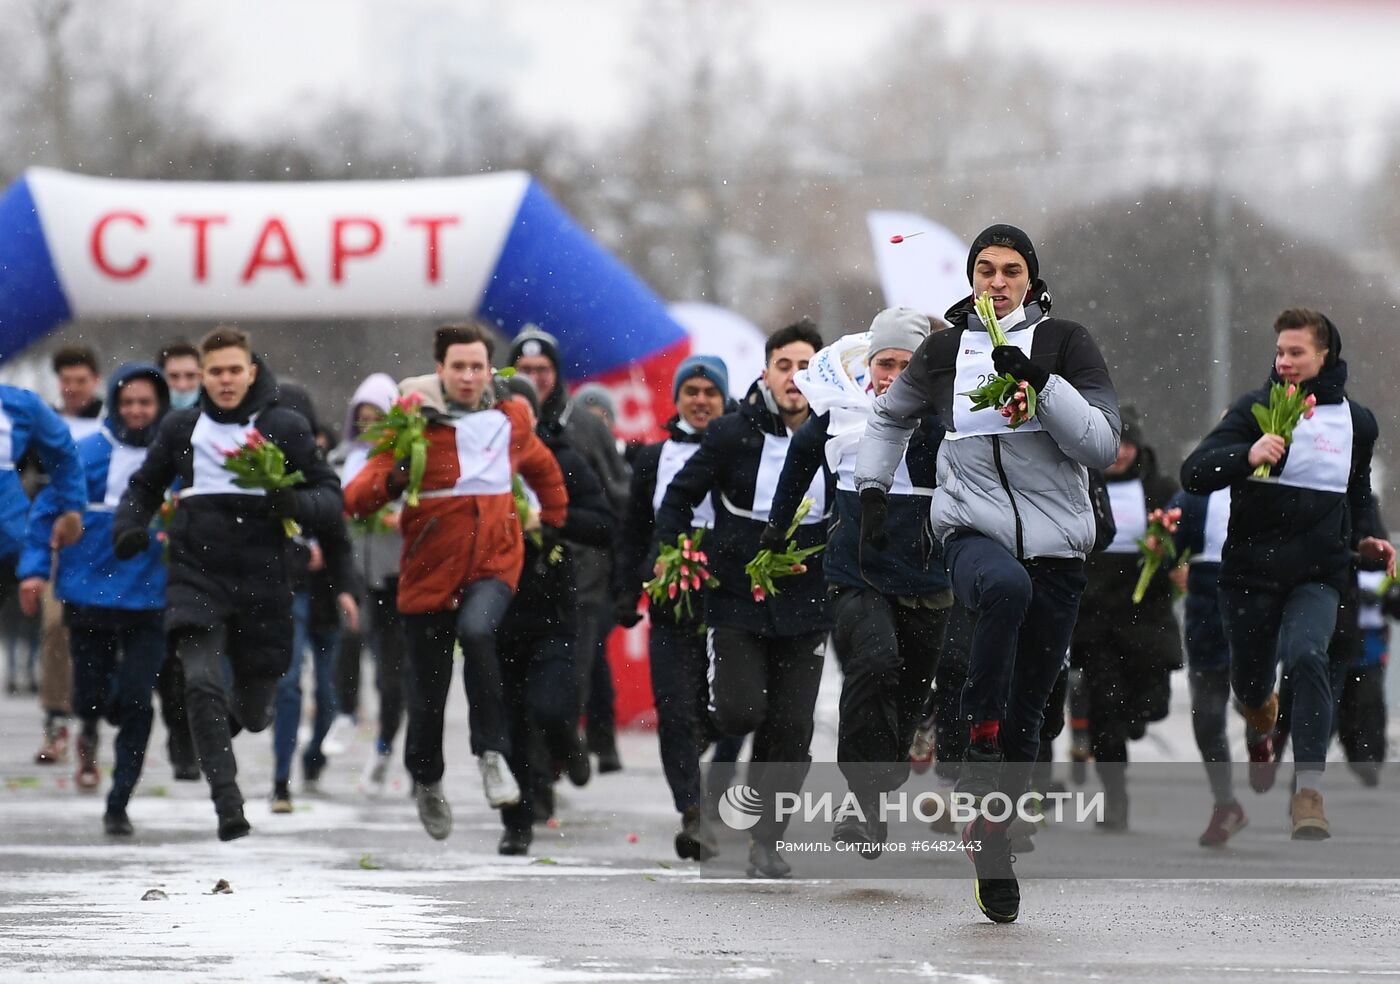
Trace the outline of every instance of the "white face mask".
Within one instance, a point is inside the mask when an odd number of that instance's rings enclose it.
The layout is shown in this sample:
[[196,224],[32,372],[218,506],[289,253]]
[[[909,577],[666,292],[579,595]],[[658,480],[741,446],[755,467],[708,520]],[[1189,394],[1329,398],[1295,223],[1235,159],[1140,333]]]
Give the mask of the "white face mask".
[[170,404],[172,409],[184,409],[193,407],[197,404],[200,390],[197,388],[186,392],[170,391]]

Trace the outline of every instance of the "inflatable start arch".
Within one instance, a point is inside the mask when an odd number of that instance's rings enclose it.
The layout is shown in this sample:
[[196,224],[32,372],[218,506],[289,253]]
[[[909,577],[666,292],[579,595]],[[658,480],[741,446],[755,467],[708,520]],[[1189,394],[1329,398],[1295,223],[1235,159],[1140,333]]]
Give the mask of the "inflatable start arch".
[[533,322],[558,337],[570,383],[600,381],[618,392],[623,428],[632,437],[650,436],[671,411],[670,381],[675,365],[690,352],[689,336],[645,283],[597,245],[525,172],[505,172],[474,177],[363,182],[237,183],[136,181],[96,178],[35,167],[0,196],[0,361],[71,319],[92,317],[245,318],[272,319],[393,316],[453,318],[474,314],[512,335]]

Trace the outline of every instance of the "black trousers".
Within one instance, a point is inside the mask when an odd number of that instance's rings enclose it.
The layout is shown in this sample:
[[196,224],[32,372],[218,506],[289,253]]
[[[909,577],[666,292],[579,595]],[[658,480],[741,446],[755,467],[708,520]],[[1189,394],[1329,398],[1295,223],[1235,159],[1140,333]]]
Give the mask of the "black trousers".
[[[577,686],[574,663],[576,639],[568,635],[556,634],[534,637],[503,634],[498,638],[497,650],[500,661],[505,701],[509,717],[510,752],[508,762],[521,790],[521,803],[501,810],[503,825],[510,830],[529,831],[536,818],[535,793],[542,779],[546,785],[550,777],[536,774],[552,760],[563,760],[569,753],[571,744],[577,740]],[[531,753],[531,733],[537,734],[544,745],[545,761],[540,763]]]
[[809,768],[814,711],[823,665],[825,632],[810,632],[792,636],[765,636],[735,628],[711,627],[707,636],[711,689],[711,714],[715,725],[724,735],[737,736],[755,732],[748,779],[765,804],[763,818],[752,830],[756,841],[779,839],[787,824],[773,819],[778,792],[799,793]]
[[403,616],[412,684],[405,752],[406,769],[417,783],[427,785],[438,782],[444,773],[443,736],[446,703],[452,679],[454,643],[460,640],[464,655],[464,681],[469,707],[471,752],[478,757],[487,751],[497,751],[511,757],[511,740],[501,669],[496,647],[496,635],[513,596],[509,585],[497,579],[487,579],[471,583],[465,590],[459,610]]
[[255,675],[240,672],[236,661],[231,666],[228,657],[228,628],[222,624],[208,629],[184,629],[176,636],[175,649],[183,668],[186,684],[185,701],[195,747],[201,768],[210,786],[211,797],[220,813],[242,806],[243,800],[237,782],[237,765],[232,746],[232,738],[238,728],[260,733],[272,722],[275,696],[280,675]]
[[844,675],[840,704],[837,759],[853,793],[864,800],[873,800],[882,792],[895,790],[909,778],[909,751],[943,640],[948,611],[911,607],[871,589],[845,588],[834,593],[832,641]]

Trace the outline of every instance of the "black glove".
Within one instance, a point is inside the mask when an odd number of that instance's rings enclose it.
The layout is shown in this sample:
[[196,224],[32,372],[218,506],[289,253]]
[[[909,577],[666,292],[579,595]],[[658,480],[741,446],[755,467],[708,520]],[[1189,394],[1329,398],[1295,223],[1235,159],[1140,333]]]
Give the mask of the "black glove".
[[295,518],[297,499],[296,491],[289,487],[268,490],[265,496],[270,514],[276,518]]
[[877,550],[883,550],[889,541],[886,530],[887,508],[887,493],[877,486],[870,486],[860,491],[861,513],[861,541]]
[[787,540],[785,535],[786,530],[771,521],[762,532],[759,542],[760,550],[768,550],[778,554],[786,550]]
[[542,523],[539,530],[541,545],[541,554],[546,557],[550,555],[555,547],[560,544],[562,537],[562,531],[557,527]]
[[617,598],[613,606],[613,619],[616,624],[624,628],[631,628],[641,621],[643,615],[637,608],[637,603],[635,599]]
[[1049,372],[1034,362],[1015,345],[996,346],[992,352],[993,365],[999,373],[1008,373],[1018,380],[1024,380],[1039,393],[1044,389],[1049,379]]
[[386,475],[386,491],[391,499],[396,498],[405,492],[410,482],[410,457],[406,456],[397,462]]
[[147,528],[129,528],[116,534],[113,539],[114,553],[117,559],[125,561],[137,556],[148,548],[150,544],[150,534]]

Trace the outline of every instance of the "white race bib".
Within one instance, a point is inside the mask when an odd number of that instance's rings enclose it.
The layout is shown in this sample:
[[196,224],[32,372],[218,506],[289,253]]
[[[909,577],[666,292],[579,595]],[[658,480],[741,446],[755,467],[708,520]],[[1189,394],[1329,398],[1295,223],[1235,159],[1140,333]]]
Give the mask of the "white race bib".
[[[659,509],[669,486],[684,465],[700,447],[698,443],[668,440],[663,443],[660,454],[653,500],[653,517]],[[710,494],[693,510],[691,527],[713,528],[715,519],[714,494]]]
[[105,510],[113,511],[118,507],[132,476],[139,468],[146,458],[148,449],[144,447],[135,447],[121,443],[108,433],[107,438],[112,447],[107,476],[107,481],[104,499],[102,504]]
[[1294,431],[1284,468],[1277,481],[1282,485],[1344,494],[1349,485],[1352,462],[1353,433],[1352,418],[1348,401],[1344,400],[1339,404],[1317,405],[1311,419],[1301,420]]
[[13,422],[6,412],[0,407],[0,470],[15,470],[15,465],[13,447]]
[[[745,510],[722,496],[724,507],[733,514],[766,523],[769,518],[773,501],[790,444],[790,435],[765,434],[761,458],[756,481],[752,509]],[[813,499],[814,504],[800,525],[812,525],[826,520],[825,475],[819,470],[808,487],[804,497]]]
[[1138,540],[1147,535],[1147,505],[1142,480],[1105,481],[1116,526],[1116,535],[1104,552],[1114,554],[1129,554],[1138,552]]
[[254,419],[245,424],[216,422],[201,412],[190,438],[193,455],[193,480],[190,487],[181,491],[181,498],[210,494],[257,496],[266,495],[263,489],[243,489],[234,484],[235,475],[223,467],[227,452],[247,443],[247,434],[255,428]]
[[1231,505],[1231,491],[1228,487],[1211,493],[1207,501],[1203,537],[1203,547],[1200,553],[1191,557],[1191,563],[1220,563],[1227,536]]
[[[991,356],[993,345],[989,334],[983,331],[967,330],[962,333],[956,364],[953,404],[954,430],[947,433],[945,440],[958,440],[970,437],[990,435],[1013,436],[1041,431],[1038,416],[1012,431],[998,409],[989,407],[973,412],[971,398],[962,394],[978,389],[997,375]],[[1035,325],[1006,332],[1007,342],[1017,347],[1029,357],[1032,347]]]

